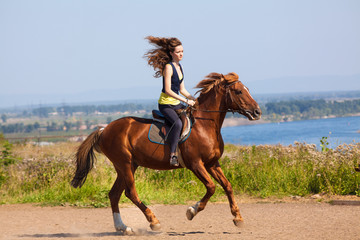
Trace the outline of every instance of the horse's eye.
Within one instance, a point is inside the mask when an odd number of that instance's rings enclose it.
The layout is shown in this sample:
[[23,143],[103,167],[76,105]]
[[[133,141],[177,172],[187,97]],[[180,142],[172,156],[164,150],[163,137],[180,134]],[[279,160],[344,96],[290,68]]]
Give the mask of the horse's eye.
[[239,95],[243,93],[242,92],[241,90],[235,90],[235,92],[234,90],[235,94]]

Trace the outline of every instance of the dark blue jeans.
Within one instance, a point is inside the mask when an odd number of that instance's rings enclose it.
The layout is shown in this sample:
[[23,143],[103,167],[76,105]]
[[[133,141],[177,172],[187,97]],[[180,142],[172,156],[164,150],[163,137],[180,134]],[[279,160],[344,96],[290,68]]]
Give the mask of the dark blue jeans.
[[182,104],[174,105],[167,105],[159,104],[158,106],[161,113],[165,116],[166,122],[171,128],[170,132],[169,132],[167,140],[170,146],[170,151],[171,153],[175,153],[176,149],[176,147],[178,143],[182,128],[182,122],[181,120],[175,111],[176,110],[185,108],[186,107]]

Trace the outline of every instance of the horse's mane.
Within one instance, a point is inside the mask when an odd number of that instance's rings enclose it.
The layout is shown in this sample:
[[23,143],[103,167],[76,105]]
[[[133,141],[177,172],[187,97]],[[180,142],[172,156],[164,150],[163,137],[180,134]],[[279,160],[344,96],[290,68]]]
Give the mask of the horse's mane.
[[238,81],[239,78],[237,74],[233,72],[224,76],[223,74],[217,73],[211,73],[205,77],[205,79],[201,81],[197,84],[195,88],[199,88],[201,89],[197,91],[197,93],[204,94],[208,92],[215,87],[219,86],[221,82],[225,81],[225,85],[228,85],[234,82]]

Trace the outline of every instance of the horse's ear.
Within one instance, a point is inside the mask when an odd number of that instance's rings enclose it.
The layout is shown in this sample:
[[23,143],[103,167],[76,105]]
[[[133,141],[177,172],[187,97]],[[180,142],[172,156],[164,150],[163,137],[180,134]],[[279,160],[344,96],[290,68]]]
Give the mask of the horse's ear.
[[227,78],[226,79],[230,81],[232,80],[236,80],[235,81],[239,79],[238,73],[237,75],[235,72],[230,72],[232,73],[228,73],[226,76]]
[[232,75],[230,76],[236,80],[239,80],[239,78],[238,74],[234,73],[236,72],[232,72],[227,75]]

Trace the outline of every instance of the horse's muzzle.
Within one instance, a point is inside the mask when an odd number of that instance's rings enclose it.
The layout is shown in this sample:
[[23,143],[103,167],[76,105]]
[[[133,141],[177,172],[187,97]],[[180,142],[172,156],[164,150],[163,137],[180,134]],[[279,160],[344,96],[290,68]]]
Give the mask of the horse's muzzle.
[[254,110],[254,114],[255,120],[259,120],[261,117],[262,113],[260,107],[258,107],[258,108]]
[[261,114],[262,114],[261,110],[259,107],[257,108],[256,109],[252,111],[248,110],[244,112],[246,113],[244,114],[247,118],[248,116],[248,119],[252,121],[253,120],[259,120],[261,118]]

